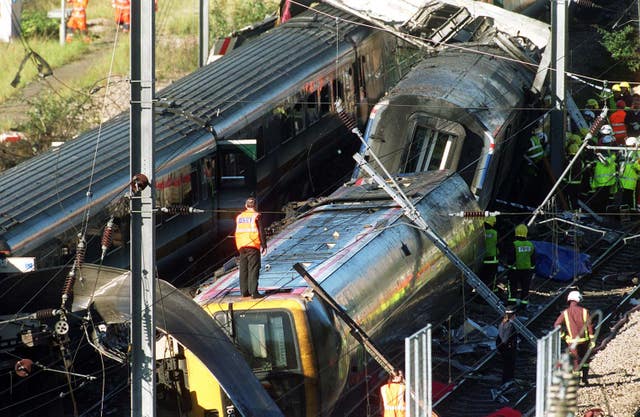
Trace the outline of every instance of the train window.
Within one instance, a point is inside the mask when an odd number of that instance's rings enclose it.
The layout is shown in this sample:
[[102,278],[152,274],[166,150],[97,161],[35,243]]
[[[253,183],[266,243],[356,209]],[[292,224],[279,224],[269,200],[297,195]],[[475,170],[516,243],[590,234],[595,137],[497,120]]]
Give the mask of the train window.
[[453,146],[455,139],[454,135],[431,128],[420,125],[416,125],[410,145],[405,157],[404,170],[405,173],[444,169],[448,167],[447,162],[449,154]]
[[428,130],[426,127],[421,126],[417,126],[406,157],[404,169],[404,173],[416,172],[420,163],[421,164],[424,157],[424,153],[423,149],[425,140],[427,136]]
[[192,186],[192,166],[188,165],[156,179],[156,204],[160,206],[166,206],[182,204],[191,205],[194,201],[194,196]]
[[306,116],[307,126],[311,126],[319,120],[320,116],[318,105],[318,91],[314,91],[306,97]]
[[305,128],[305,117],[306,119],[303,103],[299,102],[293,106],[292,118],[293,117],[294,134],[297,135],[302,132]]
[[201,195],[203,200],[207,200],[215,194],[215,158],[204,158],[202,161],[202,191]]
[[328,83],[322,86],[320,93],[320,116],[323,116],[331,111],[331,104],[332,100],[331,95],[331,91]]
[[[284,371],[288,370],[299,371],[300,367],[298,359],[297,344],[290,315],[283,311],[243,311],[234,313],[234,326],[236,333],[236,340],[245,358],[254,371]],[[223,328],[230,329],[230,324],[228,320],[228,314],[221,312],[215,314],[215,319],[223,324]]]

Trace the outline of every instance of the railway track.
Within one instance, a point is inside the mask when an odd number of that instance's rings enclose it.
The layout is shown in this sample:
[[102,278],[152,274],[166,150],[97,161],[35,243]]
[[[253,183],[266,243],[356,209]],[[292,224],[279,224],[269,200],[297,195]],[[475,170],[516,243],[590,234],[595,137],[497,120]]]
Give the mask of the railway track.
[[[598,341],[604,340],[610,332],[610,326],[629,309],[628,302],[640,289],[635,272],[640,270],[640,239],[631,238],[640,231],[640,222],[629,222],[609,228],[591,228],[582,230],[575,246],[592,257],[592,273],[569,282],[561,282],[548,279],[533,278],[529,308],[519,312],[518,317],[536,337],[542,337],[551,329],[556,318],[566,306],[566,294],[571,289],[578,287],[584,296],[583,305],[593,313],[598,310],[602,312]],[[535,408],[536,348],[521,340],[518,355],[515,383],[505,387],[501,385],[502,362],[500,356],[485,343],[476,343],[472,351],[462,354],[455,354],[457,346],[449,347],[441,339],[434,344],[434,352],[440,347],[440,357],[434,355],[434,379],[451,382],[446,393],[434,402],[434,409],[440,417],[485,416],[503,407],[519,409],[525,415],[530,415]],[[495,312],[477,296],[467,306],[467,317],[477,323],[486,323],[486,317],[495,317]],[[541,240],[552,240],[552,232],[535,238]],[[497,326],[497,322],[487,323]],[[434,391],[434,399],[439,396]]]

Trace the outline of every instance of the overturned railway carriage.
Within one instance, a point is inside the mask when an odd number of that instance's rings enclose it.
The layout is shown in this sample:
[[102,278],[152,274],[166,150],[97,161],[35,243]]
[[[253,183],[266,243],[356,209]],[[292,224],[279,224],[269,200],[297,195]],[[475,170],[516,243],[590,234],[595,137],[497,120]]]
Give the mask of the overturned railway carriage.
[[[157,94],[155,124],[156,176],[153,180],[157,207],[190,206],[205,210],[205,214],[190,216],[175,215],[181,210],[158,211],[156,215],[158,257],[161,274],[167,264],[185,266],[188,255],[197,257],[192,248],[211,248],[229,232],[233,218],[249,194],[255,193],[263,211],[277,210],[290,199],[300,199],[332,190],[352,168],[351,153],[358,148],[355,138],[340,136],[347,133],[334,113],[333,104],[338,97],[344,101],[348,112],[363,124],[370,108],[409,68],[418,57],[415,49],[403,47],[402,41],[389,34],[347,22],[352,16],[322,4],[316,11],[305,12],[253,41],[174,83]],[[87,261],[96,261],[99,252],[102,230],[111,215],[116,217],[115,247],[108,254],[105,265],[128,266],[128,202],[122,200],[131,179],[129,171],[129,116],[122,114],[102,126],[1,174],[0,179],[0,231],[17,256],[36,256],[39,267],[62,264],[75,251],[78,232],[84,232],[88,241]],[[80,226],[89,215],[89,226]]]
[[[240,298],[237,270],[213,282],[204,284],[195,299],[222,325],[243,354],[247,362],[287,416],[309,416],[329,415],[338,400],[358,378],[365,365],[361,349],[346,327],[311,290],[292,267],[300,261],[321,285],[372,338],[383,350],[430,322],[441,319],[459,304],[459,292],[463,281],[459,272],[439,250],[403,216],[403,212],[384,191],[374,186],[351,184],[340,189],[288,225],[270,241],[268,254],[262,259],[259,286],[268,295],[261,299]],[[462,220],[447,215],[461,210],[477,210],[478,206],[468,188],[457,174],[444,170],[400,178],[399,182],[427,222],[467,264],[474,265],[485,241],[480,220]],[[193,416],[223,414],[225,403],[221,392],[212,376],[187,352],[187,380],[193,399]]]
[[[500,59],[505,55],[501,49],[492,44],[460,44],[447,48],[417,65],[392,89],[387,97],[374,107],[365,135],[368,145],[391,173],[407,173],[443,169],[458,171],[478,198],[481,206],[485,207],[501,184],[509,180],[510,165],[517,136],[533,116],[532,112],[523,111],[534,76],[535,66],[527,66],[509,59]],[[366,153],[363,145],[361,152]]]

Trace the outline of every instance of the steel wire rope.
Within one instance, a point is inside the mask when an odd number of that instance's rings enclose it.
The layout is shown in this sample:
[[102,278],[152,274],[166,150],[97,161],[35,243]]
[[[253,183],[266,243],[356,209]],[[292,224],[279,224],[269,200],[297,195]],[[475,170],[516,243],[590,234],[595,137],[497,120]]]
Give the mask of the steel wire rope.
[[[440,46],[444,46],[448,48],[456,49],[488,56],[495,59],[501,59],[531,67],[537,68],[539,66],[528,62],[495,54],[487,53],[470,48],[454,44],[450,44],[442,41],[436,41],[432,39],[409,34],[402,34],[409,38],[432,43]],[[346,22],[375,30],[386,32],[393,35],[396,31],[391,30],[353,20],[343,18],[339,18]],[[338,17],[329,13],[321,11],[307,5],[298,2],[294,0],[290,0],[290,2],[313,12],[319,14],[332,18],[336,18]],[[605,81],[579,74],[565,71],[565,73],[583,77],[597,81]],[[557,71],[551,67],[547,67],[546,70],[551,71]],[[612,81],[608,81],[618,83],[624,81]]]
[[[283,287],[287,285],[289,284],[286,283],[281,286]],[[260,302],[259,301],[255,303],[257,304],[256,305]],[[515,138],[515,133],[514,136]],[[296,279],[298,278],[293,278]],[[516,133],[518,133],[517,131]],[[346,249],[346,248],[345,247],[345,249]],[[290,282],[291,282],[291,281],[290,280]],[[250,308],[251,308],[251,307],[250,306]],[[499,319],[498,318],[498,320],[499,320]]]
[[[86,323],[82,327],[88,344],[93,347],[93,348],[97,353],[100,359],[101,369],[101,388],[100,411],[100,416],[102,417],[104,412],[104,406],[106,383],[106,376],[104,359],[102,351],[96,346],[91,342],[90,338],[88,333]],[[92,318],[91,320],[92,327],[94,324]]]

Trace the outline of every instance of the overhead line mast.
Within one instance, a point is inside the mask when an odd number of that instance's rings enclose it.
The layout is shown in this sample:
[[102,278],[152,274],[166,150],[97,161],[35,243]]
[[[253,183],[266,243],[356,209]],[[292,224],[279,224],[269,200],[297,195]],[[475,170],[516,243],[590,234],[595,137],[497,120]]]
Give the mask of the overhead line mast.
[[153,209],[154,199],[154,187],[150,186],[154,180],[154,135],[153,112],[155,92],[154,0],[140,0],[131,3],[131,88],[130,121],[131,217],[131,320],[131,415],[137,417],[156,417],[155,400],[155,319],[154,315],[155,291],[155,218]]

